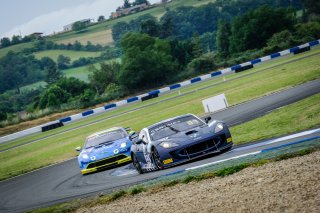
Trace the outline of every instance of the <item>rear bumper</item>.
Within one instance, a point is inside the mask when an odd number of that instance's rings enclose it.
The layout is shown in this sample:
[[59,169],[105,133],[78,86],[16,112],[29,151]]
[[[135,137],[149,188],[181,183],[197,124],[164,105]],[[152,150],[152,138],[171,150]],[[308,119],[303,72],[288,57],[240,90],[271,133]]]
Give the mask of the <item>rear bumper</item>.
[[86,174],[95,172],[101,170],[106,169],[106,168],[122,164],[127,162],[131,162],[131,156],[129,156],[127,157],[117,161],[115,161],[111,163],[109,163],[99,166],[87,169],[85,169],[81,170],[81,174]]

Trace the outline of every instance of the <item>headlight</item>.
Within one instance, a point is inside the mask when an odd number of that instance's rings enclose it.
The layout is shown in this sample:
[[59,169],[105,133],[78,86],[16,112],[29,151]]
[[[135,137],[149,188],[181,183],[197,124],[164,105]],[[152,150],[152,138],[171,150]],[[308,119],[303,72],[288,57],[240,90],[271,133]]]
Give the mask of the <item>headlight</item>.
[[162,148],[168,148],[166,149],[170,148],[175,147],[180,145],[172,142],[163,142],[159,144],[161,145],[160,146],[164,147]]
[[90,157],[86,154],[83,154],[82,157],[84,159],[88,159]]
[[127,144],[124,142],[125,143],[121,143],[120,148],[125,148]]
[[218,123],[215,128],[215,133],[219,132],[223,130],[223,124],[222,123]]

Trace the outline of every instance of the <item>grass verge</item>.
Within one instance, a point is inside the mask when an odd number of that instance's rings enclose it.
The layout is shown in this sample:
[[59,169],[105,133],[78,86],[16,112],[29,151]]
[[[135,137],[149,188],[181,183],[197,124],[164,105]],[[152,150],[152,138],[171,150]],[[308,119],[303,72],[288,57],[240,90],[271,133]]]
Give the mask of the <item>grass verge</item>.
[[311,153],[320,150],[319,145],[318,147],[308,148],[293,152],[284,154],[268,159],[261,159],[253,162],[247,163],[242,163],[237,165],[226,167],[222,169],[216,171],[212,171],[206,172],[196,175],[189,175],[180,179],[177,179],[154,185],[148,187],[140,185],[134,186],[128,189],[116,191],[110,194],[104,195],[98,197],[86,199],[79,199],[45,208],[43,208],[32,211],[34,213],[51,212],[62,213],[69,212],[73,212],[80,208],[84,208],[93,207],[97,205],[106,204],[121,198],[126,197],[131,197],[143,192],[151,193],[156,193],[164,189],[169,187],[173,187],[178,184],[187,184],[193,181],[200,181],[213,178],[220,177],[225,177],[236,173],[246,168],[251,167],[259,167],[265,164],[278,161],[292,159],[290,158],[300,157]]
[[233,136],[233,140],[238,144],[245,143],[249,141],[255,141],[287,134],[294,132],[300,131],[305,129],[309,129],[319,127],[320,123],[320,106],[319,102],[320,98],[320,94],[316,94],[308,98],[278,109],[273,111],[273,112],[264,116],[234,127],[230,128],[231,132]]
[[[110,119],[104,120],[98,123],[78,129],[56,135],[38,142],[30,144],[0,153],[0,179],[2,180],[14,176],[51,164],[63,161],[76,155],[74,148],[82,144],[86,136],[94,132],[114,126],[131,126],[133,129],[138,130],[153,123],[166,118],[187,113],[201,114],[203,111],[201,100],[221,93],[225,93],[231,105],[262,96],[272,92],[309,81],[320,77],[320,62],[317,54],[307,58],[278,66],[262,72],[256,71],[267,67],[257,68],[250,71],[255,74],[209,88],[195,92],[185,96],[179,96],[166,102],[160,103]],[[265,127],[259,123],[250,123],[251,126],[239,127],[235,129],[231,129],[236,143],[241,143],[258,139],[266,138],[272,135],[277,135],[301,130],[313,127],[319,125],[319,104],[318,106],[319,95],[314,98],[306,99],[302,104],[296,103],[299,107],[297,112],[296,106],[278,112],[281,114],[270,114],[269,120],[265,120]],[[33,135],[5,144],[0,145],[0,149],[27,141],[32,140],[81,125],[121,112],[125,112],[130,109],[145,105],[149,103],[155,103],[160,100],[151,100],[150,102],[142,103],[125,107],[103,115],[89,118],[69,125],[62,128],[41,134]],[[202,84],[196,85],[181,90],[182,92],[207,86],[210,82],[209,81]],[[175,97],[177,92],[175,92],[161,98]],[[274,128],[274,120],[280,124],[281,128]],[[254,126],[256,131],[266,134],[258,135],[251,130]],[[264,128],[269,128],[271,132],[268,135]],[[286,127],[287,122],[291,122],[290,128]],[[218,82],[219,78],[211,82]],[[272,62],[267,66],[273,66]],[[294,122],[301,120],[298,124]],[[280,59],[274,62],[279,63]],[[282,119],[277,119],[281,115]],[[283,60],[291,60],[287,58]],[[293,125],[294,129],[290,129]]]

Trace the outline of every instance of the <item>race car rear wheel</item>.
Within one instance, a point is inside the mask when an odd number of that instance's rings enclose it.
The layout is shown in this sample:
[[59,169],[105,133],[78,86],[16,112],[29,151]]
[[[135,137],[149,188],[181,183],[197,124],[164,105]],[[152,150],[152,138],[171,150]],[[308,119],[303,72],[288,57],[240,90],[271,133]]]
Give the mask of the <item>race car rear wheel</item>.
[[143,174],[143,171],[139,162],[137,158],[133,153],[132,155],[132,161],[135,168],[137,170],[139,174]]
[[156,148],[153,148],[152,153],[152,158],[154,163],[157,168],[158,169],[162,169],[164,168],[162,162],[160,158],[160,156]]

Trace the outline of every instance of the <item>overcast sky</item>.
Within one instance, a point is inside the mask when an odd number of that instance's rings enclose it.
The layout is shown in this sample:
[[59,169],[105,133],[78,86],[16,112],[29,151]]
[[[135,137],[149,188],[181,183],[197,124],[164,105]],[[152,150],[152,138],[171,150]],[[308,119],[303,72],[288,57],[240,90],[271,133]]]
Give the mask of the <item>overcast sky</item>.
[[[123,4],[123,0],[0,0],[1,5],[0,12],[0,38],[5,37],[12,37],[12,35],[22,35],[22,36],[30,34],[34,32],[42,32],[46,34],[50,34],[54,32],[62,31],[64,25],[66,25],[78,20],[89,18],[96,20],[99,15],[104,15],[107,19],[111,12],[116,10],[114,9]],[[150,3],[158,2],[161,0],[149,0]]]

